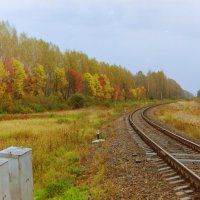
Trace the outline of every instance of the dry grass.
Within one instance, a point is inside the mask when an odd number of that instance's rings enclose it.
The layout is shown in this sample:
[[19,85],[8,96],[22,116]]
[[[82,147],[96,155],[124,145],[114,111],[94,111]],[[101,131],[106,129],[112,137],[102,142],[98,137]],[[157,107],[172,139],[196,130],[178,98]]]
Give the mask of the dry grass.
[[[92,164],[95,174],[90,182],[86,181],[87,187],[84,186],[84,170],[83,165],[89,154],[89,147],[91,142],[96,136],[96,129],[101,127],[102,124],[111,120],[123,112],[148,103],[149,102],[130,102],[126,103],[119,103],[106,107],[98,107],[69,111],[65,111],[51,112],[39,114],[17,115],[6,115],[0,116],[0,126],[1,130],[0,137],[0,150],[12,146],[31,147],[33,151],[33,171],[34,179],[35,199],[39,200],[48,199],[66,199],[66,196],[74,196],[69,200],[76,199],[87,199],[90,191],[94,199],[98,199],[106,194],[106,189],[101,190],[101,195],[99,195],[99,187],[106,173],[106,163],[105,163],[106,149],[104,155],[100,157],[96,155]],[[108,188],[113,188],[112,184],[108,183]],[[81,184],[75,185],[80,182]]]
[[[87,149],[88,145],[95,136],[96,128],[100,126],[105,121],[114,116],[114,112],[111,110],[96,108],[98,109],[92,109],[76,111],[69,111],[57,113],[53,115],[50,115],[46,118],[42,118],[1,121],[0,124],[1,129],[0,140],[1,140],[0,147],[2,149],[12,146],[16,146],[29,147],[33,149],[33,159],[34,185],[36,189],[41,188],[62,178],[70,178],[72,179],[79,175],[80,171],[80,162],[87,153]],[[75,168],[77,169],[73,172],[72,172]]]
[[179,101],[181,102],[171,104],[164,106],[160,109],[156,111],[156,114],[158,118],[162,121],[167,123],[184,132],[192,137],[199,139],[200,139],[200,105],[198,102],[192,101]]

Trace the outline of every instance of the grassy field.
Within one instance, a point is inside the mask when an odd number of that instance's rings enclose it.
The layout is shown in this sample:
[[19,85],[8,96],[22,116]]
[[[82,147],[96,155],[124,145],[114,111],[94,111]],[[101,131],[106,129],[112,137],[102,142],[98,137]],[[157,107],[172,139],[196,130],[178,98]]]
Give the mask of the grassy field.
[[181,102],[174,103],[164,106],[156,111],[156,114],[158,118],[162,121],[167,123],[191,136],[195,138],[200,139],[200,102],[198,101],[179,101]]
[[88,199],[89,195],[93,195],[93,199],[100,199],[98,191],[98,184],[104,175],[106,170],[106,165],[99,165],[103,162],[105,151],[100,157],[96,154],[93,165],[102,167],[97,167],[95,176],[89,182],[84,180],[84,171],[83,164],[89,154],[89,149],[91,141],[95,139],[96,129],[101,127],[105,123],[115,118],[121,114],[129,110],[148,103],[149,102],[128,102],[124,103],[113,103],[106,106],[108,107],[96,107],[77,110],[52,112],[34,115],[16,115],[17,120],[14,115],[6,115],[0,116],[0,126],[1,130],[0,137],[1,142],[0,147],[2,149],[12,146],[19,146],[32,148],[33,152],[34,195],[34,198],[38,200],[43,199],[75,200]]

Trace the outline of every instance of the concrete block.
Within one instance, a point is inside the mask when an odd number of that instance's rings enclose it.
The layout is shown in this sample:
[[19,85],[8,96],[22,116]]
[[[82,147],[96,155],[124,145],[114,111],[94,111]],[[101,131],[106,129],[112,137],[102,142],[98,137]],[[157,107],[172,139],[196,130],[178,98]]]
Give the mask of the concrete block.
[[10,191],[11,199],[14,200],[33,200],[33,188],[32,167],[32,149],[28,148],[12,147],[10,147],[1,151],[0,152],[0,157],[8,159],[8,166],[10,177]]
[[8,163],[8,159],[0,158],[0,199],[3,200],[11,200],[10,193],[10,189],[9,176]]

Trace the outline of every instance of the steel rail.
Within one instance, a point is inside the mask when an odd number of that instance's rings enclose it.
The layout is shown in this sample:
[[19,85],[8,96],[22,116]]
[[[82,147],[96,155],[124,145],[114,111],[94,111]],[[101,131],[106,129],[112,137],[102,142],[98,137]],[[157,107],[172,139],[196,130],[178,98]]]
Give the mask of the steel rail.
[[165,134],[174,139],[185,145],[198,152],[200,152],[200,145],[189,140],[170,131],[162,127],[149,119],[145,114],[147,111],[153,107],[159,106],[157,105],[153,105],[155,106],[150,106],[145,109],[141,114],[142,118],[149,124],[155,128],[159,131],[160,131]]
[[200,177],[174,157],[167,151],[157,144],[143,132],[140,128],[135,125],[132,119],[132,117],[135,113],[141,109],[141,108],[136,110],[131,114],[129,116],[129,121],[132,127],[145,142],[147,144],[169,165],[179,173],[195,187],[197,191],[200,191]]

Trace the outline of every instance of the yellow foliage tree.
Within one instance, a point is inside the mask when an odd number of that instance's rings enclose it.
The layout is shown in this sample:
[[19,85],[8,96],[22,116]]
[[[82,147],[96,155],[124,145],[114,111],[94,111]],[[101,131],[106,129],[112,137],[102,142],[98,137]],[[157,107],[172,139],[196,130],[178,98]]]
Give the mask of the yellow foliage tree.
[[56,93],[56,94],[60,96],[61,95],[61,91],[67,86],[68,82],[66,79],[65,72],[64,68],[58,67],[56,67],[54,71],[54,89]]
[[99,76],[99,80],[101,87],[102,85],[103,98],[107,100],[110,100],[112,96],[114,90],[110,83],[110,81],[108,77],[104,74],[102,74]]
[[46,82],[46,74],[44,70],[44,67],[41,65],[37,65],[37,66],[33,68],[33,74],[34,90],[33,88],[34,92],[34,95],[40,95],[44,94],[44,90]]
[[95,96],[96,98],[101,99],[103,96],[103,92],[102,87],[99,81],[99,76],[100,75],[96,74],[94,75],[93,76],[94,86],[96,91]]
[[27,78],[27,73],[26,75],[25,70],[23,64],[21,62],[14,58],[12,58],[12,64],[14,72],[13,80],[13,84],[14,94],[16,98],[21,98],[24,94],[24,82]]
[[0,62],[0,97],[1,99],[4,95],[6,90],[6,81],[5,83],[6,74],[7,74],[3,64],[4,63]]
[[138,88],[130,89],[130,92],[133,98],[138,100],[146,98],[145,97],[145,88],[143,87],[136,87]]
[[94,96],[96,96],[96,92],[95,83],[93,76],[89,73],[85,73],[83,76],[83,79],[85,88],[84,88],[86,96],[87,95],[96,97]]

